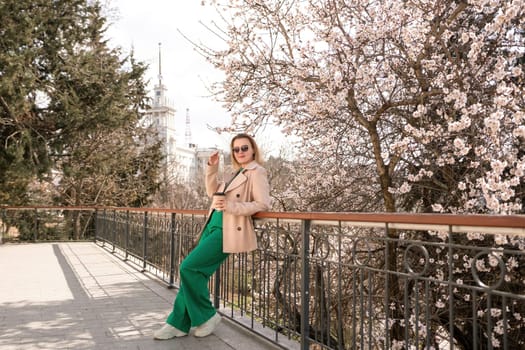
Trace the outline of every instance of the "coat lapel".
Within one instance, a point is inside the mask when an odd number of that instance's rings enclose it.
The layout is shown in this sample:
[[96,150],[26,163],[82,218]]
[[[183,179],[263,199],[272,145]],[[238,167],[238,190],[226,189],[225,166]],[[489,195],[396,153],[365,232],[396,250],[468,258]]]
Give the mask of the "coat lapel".
[[227,192],[238,187],[242,184],[247,181],[247,178],[245,174],[244,176],[244,171],[240,173],[234,178],[233,179],[226,190],[226,192]]

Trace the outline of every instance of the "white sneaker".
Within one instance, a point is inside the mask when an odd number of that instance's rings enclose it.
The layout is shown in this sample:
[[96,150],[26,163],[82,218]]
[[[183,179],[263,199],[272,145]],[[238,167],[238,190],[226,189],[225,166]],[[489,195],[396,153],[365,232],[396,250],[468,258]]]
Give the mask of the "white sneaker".
[[187,333],[183,332],[167,323],[163,325],[163,327],[155,332],[154,333],[154,339],[163,340],[172,339],[170,338],[178,337],[182,337],[187,335]]
[[216,326],[220,323],[221,319],[221,317],[217,312],[216,314],[203,324],[196,328],[194,335],[196,337],[205,337],[209,335],[215,330]]

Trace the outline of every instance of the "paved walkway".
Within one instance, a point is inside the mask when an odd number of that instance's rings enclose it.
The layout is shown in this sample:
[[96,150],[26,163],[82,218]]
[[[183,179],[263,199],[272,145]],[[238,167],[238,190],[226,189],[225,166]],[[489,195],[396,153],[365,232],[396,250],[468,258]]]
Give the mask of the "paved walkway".
[[153,332],[163,324],[176,294],[176,290],[167,289],[165,285],[134,269],[93,243],[40,243],[36,244],[0,244],[0,350],[67,349],[202,349],[227,350],[238,349],[261,350],[278,348],[273,345],[225,319],[210,337],[198,338],[192,336],[164,341],[153,340]]

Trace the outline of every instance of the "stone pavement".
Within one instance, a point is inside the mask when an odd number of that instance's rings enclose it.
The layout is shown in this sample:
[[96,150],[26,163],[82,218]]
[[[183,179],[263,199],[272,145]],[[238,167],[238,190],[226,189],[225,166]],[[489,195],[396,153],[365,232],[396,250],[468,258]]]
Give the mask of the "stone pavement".
[[138,271],[93,243],[85,242],[68,242],[64,243],[8,244],[0,245],[0,350],[67,349],[204,349],[224,350],[241,349],[259,350],[282,349],[224,318],[213,334],[205,338],[197,338],[191,335],[183,338],[161,341],[153,340],[153,332],[162,325],[171,309],[176,291]]

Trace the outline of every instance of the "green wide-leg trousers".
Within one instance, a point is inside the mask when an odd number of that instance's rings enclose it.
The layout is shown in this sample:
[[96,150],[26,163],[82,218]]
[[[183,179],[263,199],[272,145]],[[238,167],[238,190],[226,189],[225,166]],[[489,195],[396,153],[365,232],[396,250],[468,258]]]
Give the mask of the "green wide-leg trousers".
[[211,302],[208,284],[210,277],[230,254],[223,253],[222,214],[221,212],[214,212],[202,233],[199,243],[183,261],[180,267],[180,287],[176,297],[172,311],[168,317],[166,322],[176,328],[188,334],[191,327],[196,327],[204,323],[214,316],[216,311]]

